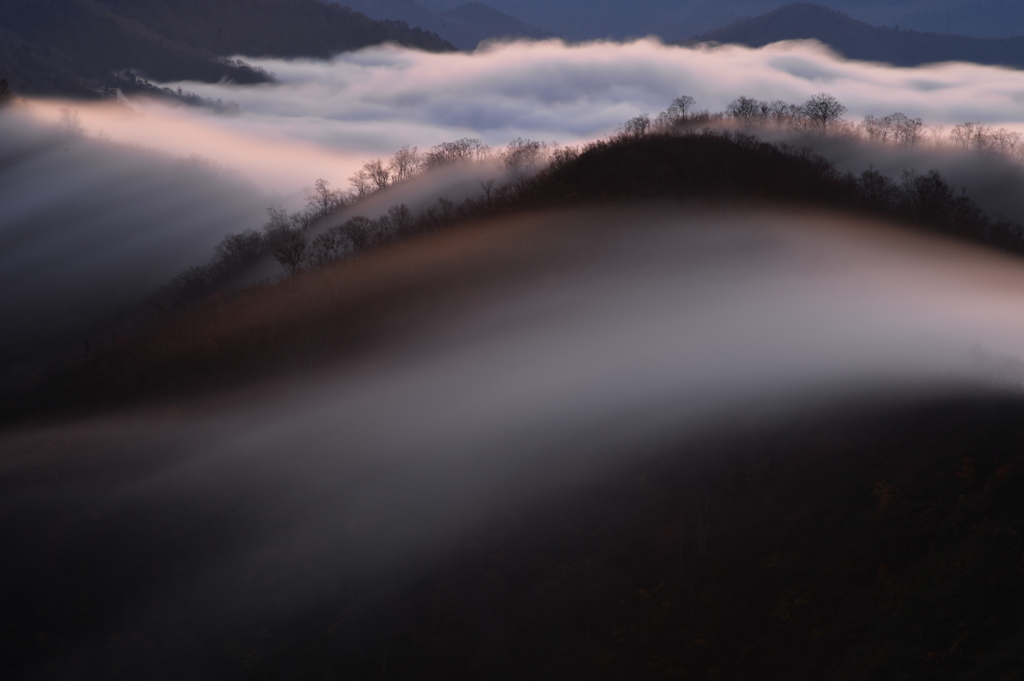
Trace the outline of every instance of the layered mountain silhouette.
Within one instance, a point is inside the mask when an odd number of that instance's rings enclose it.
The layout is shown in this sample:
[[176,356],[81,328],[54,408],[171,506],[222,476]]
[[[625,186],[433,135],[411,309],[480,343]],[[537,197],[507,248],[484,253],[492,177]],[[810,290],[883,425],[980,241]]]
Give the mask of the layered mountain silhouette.
[[[733,21],[759,15],[786,4],[777,0],[482,0],[486,4],[531,24],[573,40],[580,40],[655,35],[669,42],[715,29]],[[900,26],[905,29],[981,37],[1005,37],[1024,33],[1024,4],[1017,0],[944,0],[937,2],[922,0],[820,0],[820,4],[843,11],[855,18],[873,25]],[[459,0],[416,0],[421,4],[436,10],[446,9]]]
[[157,81],[191,80],[214,82],[227,79],[244,84],[268,80],[267,74],[223,58],[234,55],[326,58],[336,53],[387,42],[433,51],[450,51],[455,48],[435,34],[394,21],[376,21],[350,9],[318,0],[5,0],[0,5],[0,78],[7,79],[16,93],[32,95],[90,96],[103,88],[122,84],[113,74],[127,70]]
[[808,3],[795,3],[757,17],[741,21],[687,40],[686,44],[709,42],[737,44],[758,47],[784,40],[817,39],[847,58],[888,63],[900,66],[915,66],[927,63],[951,61],[964,61],[985,64],[1024,67],[1024,37],[1002,38],[977,38],[876,27],[854,19],[839,11]]
[[379,20],[399,20],[436,33],[460,49],[471,50],[484,40],[506,38],[525,38],[540,39],[554,37],[554,33],[532,26],[490,6],[474,2],[449,6],[445,5],[432,9],[411,0],[331,0]]

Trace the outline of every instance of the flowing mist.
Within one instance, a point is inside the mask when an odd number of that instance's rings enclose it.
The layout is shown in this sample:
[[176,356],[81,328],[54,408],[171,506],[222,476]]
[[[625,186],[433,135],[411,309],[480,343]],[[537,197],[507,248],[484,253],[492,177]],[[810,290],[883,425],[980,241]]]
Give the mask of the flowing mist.
[[[934,125],[949,126],[968,121],[1022,129],[1024,90],[1017,71],[1006,68],[953,63],[905,69],[841,59],[815,41],[790,41],[755,49],[743,47],[683,48],[648,39],[624,43],[597,42],[569,45],[557,41],[493,43],[470,53],[431,54],[387,45],[339,55],[330,61],[245,59],[275,74],[277,84],[254,86],[194,83],[168,83],[209,99],[236,102],[240,108],[235,115],[133,99],[138,116],[128,118],[107,108],[78,105],[86,131],[182,155],[195,153],[241,171],[267,189],[288,194],[322,176],[341,187],[364,159],[389,155],[406,144],[422,148],[470,135],[498,147],[517,137],[571,144],[608,134],[627,119],[642,112],[657,113],[682,93],[694,97],[698,109],[721,110],[738,95],[800,103],[814,93],[825,89],[847,105],[851,119],[900,111]],[[34,102],[30,108],[41,120],[55,121],[60,103]]]
[[[188,548],[173,582],[161,585],[152,607],[117,610],[116,623],[158,638],[166,611],[197,619],[196,633],[269,624],[285,614],[272,599],[254,594],[249,585],[274,579],[274,597],[310,604],[356,592],[359,584],[429,563],[489,518],[589,483],[695,435],[843,405],[859,399],[903,399],[952,388],[1020,390],[1024,349],[1024,271],[1010,258],[828,214],[699,212],[669,205],[522,216],[482,227],[469,272],[414,307],[432,314],[399,314],[388,321],[391,337],[331,367],[301,373],[286,381],[167,410],[129,411],[51,427],[22,429],[2,435],[2,482],[39,507],[101,509],[103,526],[125,515],[147,518],[171,512],[217,535],[216,550]],[[374,269],[398,278],[411,296],[443,271],[467,266],[458,235],[441,235],[416,247],[450,258],[435,274],[410,275],[389,265],[399,254],[380,253]],[[63,481],[81,490],[74,500],[47,497],[49,466],[71,466]],[[24,507],[13,501],[8,517],[17,522]]]
[[0,315],[5,321],[0,348],[8,362],[15,352],[52,341],[69,332],[83,330],[90,322],[133,309],[184,267],[206,261],[214,245],[226,234],[262,223],[267,199],[246,181],[222,172],[199,159],[173,160],[154,153],[81,136],[72,128],[41,127],[16,115],[0,115],[0,245],[0,284],[5,292],[0,305]]
[[[115,629],[160,642],[167,630],[188,631],[195,639],[149,650],[151,664],[179,677],[193,672],[181,651],[214,634],[255,632],[327,603],[361,603],[360,591],[442,560],[490,519],[598,483],[634,463],[713,434],[869,401],[911,400],[948,391],[1018,393],[1024,382],[1024,271],[1018,259],[865,220],[818,211],[637,203],[516,215],[396,243],[362,254],[343,278],[312,272],[302,308],[266,308],[260,319],[232,317],[230,302],[217,309],[220,338],[198,338],[196,346],[214,348],[219,340],[253,341],[257,324],[308,324],[305,345],[270,382],[155,397],[150,403],[0,431],[0,523],[11,536],[30,537],[9,550],[44,553],[49,530],[58,525],[84,547],[69,574],[103,574],[95,592],[68,587],[68,612],[100,613],[96,625],[61,643],[63,658],[26,671],[26,679],[71,669],[104,670],[117,655],[104,646]],[[899,110],[937,125],[973,120],[1024,129],[1024,86],[1017,71],[958,63],[906,69],[842,61],[816,43],[787,43],[761,48],[683,48],[644,39],[626,44],[541,42],[486,45],[472,54],[429,54],[387,46],[338,56],[329,62],[249,60],[275,74],[275,85],[170,84],[240,105],[233,115],[139,99],[115,106],[35,100],[0,114],[0,276],[5,357],[67,339],[98,321],[132,312],[183,268],[205,262],[224,235],[262,227],[270,204],[296,205],[317,177],[340,189],[365,160],[469,136],[496,147],[518,137],[573,145],[605,135],[639,112],[657,112],[682,93],[695,97],[698,108],[721,109],[739,95],[798,102],[825,89],[849,107],[851,117]],[[1024,220],[1024,179],[1018,166],[944,148],[882,149],[859,143],[778,133],[776,139],[813,147],[846,171],[940,168],[987,208]],[[373,194],[310,226],[310,233],[353,215],[377,217],[399,202],[418,209],[439,196],[455,201],[484,191],[480,179],[511,179],[494,160],[446,167]],[[366,304],[372,341],[335,351],[315,332],[318,318],[348,319],[343,297]],[[3,582],[7,591],[34,579],[19,562]],[[266,253],[248,280],[281,276]],[[313,361],[319,342],[331,361]]]

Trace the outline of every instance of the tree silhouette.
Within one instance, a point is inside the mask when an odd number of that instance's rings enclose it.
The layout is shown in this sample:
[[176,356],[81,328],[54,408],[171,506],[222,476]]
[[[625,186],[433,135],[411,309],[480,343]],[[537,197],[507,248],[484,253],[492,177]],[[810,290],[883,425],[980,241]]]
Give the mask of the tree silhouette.
[[748,126],[760,126],[765,124],[769,119],[771,112],[771,105],[767,102],[747,97],[741,96],[729,104],[726,111],[729,116]]
[[541,156],[546,146],[543,142],[515,137],[508,145],[502,156],[502,163],[507,170],[516,173],[535,168],[541,160]]
[[388,166],[387,168],[380,159],[375,159],[364,163],[363,169],[375,189],[380,190],[385,188],[389,185],[391,177],[391,172]]
[[362,216],[355,216],[344,223],[340,228],[341,232],[347,240],[351,243],[353,251],[357,253],[362,250],[369,244],[371,235],[372,225],[371,221],[367,218]]
[[630,139],[638,139],[644,137],[651,128],[652,122],[650,117],[646,112],[639,115],[626,121],[619,129],[619,133],[623,138]]
[[395,153],[390,162],[388,168],[391,174],[392,182],[401,182],[409,179],[416,175],[420,169],[421,161],[417,147],[410,147],[407,145],[401,148]]
[[305,236],[300,232],[293,232],[289,238],[274,248],[272,252],[273,256],[285,269],[289,270],[291,277],[296,276],[299,268],[305,260],[307,256],[307,242]]
[[824,92],[820,92],[810,97],[801,108],[804,115],[814,126],[824,130],[841,119],[847,108],[843,105],[833,96]]
[[490,150],[481,140],[474,138],[463,138],[452,142],[445,142],[435,146],[425,155],[424,165],[429,168],[436,167],[459,161],[484,159]]
[[669,128],[684,122],[688,119],[690,111],[695,103],[694,97],[686,95],[675,98],[667,109],[658,114],[654,122],[655,126],[661,128]]

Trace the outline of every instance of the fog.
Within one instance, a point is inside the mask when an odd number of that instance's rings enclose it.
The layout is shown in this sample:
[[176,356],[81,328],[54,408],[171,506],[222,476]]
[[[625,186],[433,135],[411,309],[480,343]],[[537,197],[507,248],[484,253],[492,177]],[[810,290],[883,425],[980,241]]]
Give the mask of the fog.
[[[1024,374],[1024,271],[1014,259],[831,215],[707,212],[672,206],[638,207],[511,218],[490,228],[496,238],[477,269],[455,292],[437,292],[420,304],[433,314],[391,319],[392,336],[363,353],[283,382],[160,409],[129,411],[56,426],[23,429],[0,435],[0,484],[18,493],[8,498],[8,518],[59,508],[70,517],[99,512],[99,536],[117,535],[119,518],[133,517],[154,531],[143,543],[175,545],[185,565],[149,604],[131,603],[114,626],[156,637],[169,616],[195,620],[194,633],[272,622],[301,606],[351,597],[361,581],[431,564],[489,519],[600,480],[624,467],[719,428],[728,433],[861,400],[907,400],[943,390],[1020,390]],[[215,550],[186,535],[163,539],[164,518],[186,519],[219,536]],[[528,253],[517,275],[483,275],[511,252]],[[441,235],[421,248],[458,249],[457,240]],[[78,490],[73,497],[52,494],[57,488]],[[390,254],[382,253],[378,266],[387,271]],[[274,583],[267,593],[253,585]]]
[[24,347],[37,347],[72,331],[81,331],[98,319],[132,310],[183,268],[208,260],[213,247],[226,234],[262,224],[268,199],[251,184],[194,159],[173,159],[151,152],[84,137],[52,126],[42,126],[14,112],[0,116],[0,286],[5,291],[0,301],[0,317],[5,321],[0,343],[6,365]]
[[[1024,129],[1024,89],[1016,69],[955,63],[907,68],[843,60],[815,41],[790,41],[755,49],[743,47],[691,48],[668,46],[652,39],[623,43],[596,42],[568,45],[559,41],[492,43],[470,53],[431,54],[387,45],[339,55],[330,61],[245,59],[275,74],[277,84],[254,86],[184,82],[167,84],[216,100],[236,102],[241,107],[236,116],[133,98],[134,117],[78,104],[86,131],[180,155],[195,153],[239,170],[266,190],[289,194],[323,176],[339,187],[365,159],[389,155],[405,144],[422,148],[470,135],[497,147],[518,136],[570,144],[606,135],[627,119],[642,112],[657,113],[682,93],[695,97],[698,109],[721,110],[738,95],[799,103],[820,90],[828,91],[848,106],[851,119],[900,111],[934,126],[974,121],[1017,129]],[[62,103],[34,102],[32,108],[39,119],[53,121]]]
[[[705,211],[686,206],[658,205],[518,216],[478,229],[493,245],[465,255],[456,232],[380,250],[367,266],[394,273],[424,248],[477,259],[457,287],[408,287],[416,314],[379,313],[388,334],[372,347],[270,383],[74,420],[0,431],[0,484],[6,523],[93,522],[101,537],[130,553],[136,545],[182,557],[174,578],[130,561],[123,567],[127,582],[153,583],[145,599],[119,593],[110,620],[66,650],[96,650],[111,630],[140,631],[158,640],[163,626],[182,626],[200,637],[213,629],[256,629],[304,607],[350,597],[359,584],[440,560],[491,518],[605,479],[644,457],[685,447],[697,437],[869,400],[912,399],[951,390],[1019,391],[1024,380],[1024,268],[1012,258],[830,214]],[[683,49],[645,40],[625,44],[540,42],[489,45],[472,54],[429,54],[389,47],[368,49],[323,62],[250,60],[276,74],[278,84],[254,87],[184,83],[171,85],[240,104],[236,116],[135,98],[127,107],[34,100],[0,118],[0,277],[5,348],[38,344],[137,305],[182,268],[205,261],[223,235],[262,225],[269,203],[292,202],[319,176],[340,188],[365,159],[469,136],[498,147],[516,136],[572,144],[605,135],[637,112],[658,112],[680,93],[694,96],[700,108],[719,110],[738,95],[798,102],[823,89],[840,98],[854,117],[900,111],[938,125],[970,120],[1021,128],[1024,87],[1014,70],[958,64],[902,69],[842,61],[814,43],[790,43],[762,48]],[[889,151],[819,140],[817,148],[848,170],[940,167],[988,207],[1021,217],[1019,169],[942,150]],[[402,200],[418,206],[440,192],[456,200],[475,191],[475,173],[496,174],[497,165],[459,167],[382,192],[350,210],[373,216]],[[83,133],[55,127],[61,107],[77,109]],[[152,657],[172,667],[179,652],[167,648]],[[5,590],[31,579],[15,566]],[[105,569],[107,558],[98,550],[81,558]]]
[[[277,84],[244,87],[227,84],[177,83],[167,84],[240,105],[235,116],[136,97],[127,105],[32,100],[4,117],[5,169],[3,239],[20,245],[4,254],[0,274],[21,294],[5,298],[5,312],[17,319],[38,311],[48,325],[73,319],[69,311],[84,312],[81,301],[136,302],[186,266],[206,261],[222,235],[262,225],[266,206],[280,202],[293,209],[316,178],[327,178],[334,188],[346,189],[349,176],[368,158],[388,156],[404,144],[421,148],[471,135],[498,147],[517,137],[572,144],[606,135],[634,114],[661,111],[676,95],[691,94],[699,107],[719,111],[738,95],[799,102],[818,90],[829,90],[849,107],[849,118],[900,111],[935,125],[975,121],[1021,129],[1024,89],[1015,70],[965,64],[943,64],[910,69],[841,60],[819,44],[803,40],[764,47],[681,48],[643,39],[633,42],[567,45],[559,41],[494,43],[470,53],[430,54],[388,45],[340,55],[328,62],[253,60],[276,75]],[[926,148],[903,152],[800,138],[846,170],[858,173],[872,164],[895,176],[906,168],[939,169],[989,211],[1024,221],[1020,168],[994,158]],[[393,202],[423,203],[425,191],[457,198],[472,192],[476,181],[468,176],[385,193],[355,211],[381,212]],[[77,115],[83,134],[66,143],[53,128],[68,107]],[[209,164],[207,170],[177,161],[194,156]],[[121,293],[97,295],[115,288]]]

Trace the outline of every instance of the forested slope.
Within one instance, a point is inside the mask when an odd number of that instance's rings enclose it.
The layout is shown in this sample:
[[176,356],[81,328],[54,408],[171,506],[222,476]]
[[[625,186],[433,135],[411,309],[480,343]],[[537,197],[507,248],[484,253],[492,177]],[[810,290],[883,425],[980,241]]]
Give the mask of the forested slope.
[[0,77],[8,80],[16,94],[32,95],[94,96],[100,89],[123,85],[115,73],[131,69],[142,77],[158,81],[195,80],[213,82],[226,79],[241,83],[265,82],[268,74],[222,59],[233,55],[325,58],[337,53],[389,41],[426,50],[449,50],[453,48],[435,35],[394,22],[378,22],[343,7],[318,0],[235,0],[140,2],[85,0],[9,0],[0,6]]

